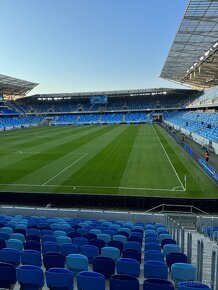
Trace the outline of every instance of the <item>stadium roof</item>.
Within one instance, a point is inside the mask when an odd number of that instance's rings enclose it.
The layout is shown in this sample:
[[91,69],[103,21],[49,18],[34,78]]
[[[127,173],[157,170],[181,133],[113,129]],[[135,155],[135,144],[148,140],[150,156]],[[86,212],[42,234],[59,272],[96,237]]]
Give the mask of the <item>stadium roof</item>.
[[33,83],[28,81],[22,80],[4,75],[0,74],[0,93],[4,95],[5,97],[10,96],[23,96],[25,95],[35,87],[39,84],[35,83]]
[[195,90],[185,89],[165,88],[155,88],[153,89],[142,89],[124,90],[108,91],[88,92],[73,93],[69,93],[39,94],[29,96],[28,98],[47,99],[63,99],[80,98],[94,96],[106,96],[110,97],[123,96],[150,96],[172,94],[181,94],[194,93],[198,92]]
[[205,88],[214,86],[218,84],[218,0],[190,0],[184,16],[174,41],[163,68],[160,76],[165,79],[171,80],[182,83],[187,83],[197,87]]

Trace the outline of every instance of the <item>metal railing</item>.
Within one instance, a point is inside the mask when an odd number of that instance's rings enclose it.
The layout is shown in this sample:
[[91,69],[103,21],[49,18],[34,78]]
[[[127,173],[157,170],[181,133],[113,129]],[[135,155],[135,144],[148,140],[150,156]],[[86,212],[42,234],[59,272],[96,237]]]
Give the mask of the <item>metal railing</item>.
[[[208,260],[208,254],[204,250],[204,243],[202,239],[198,239],[197,242],[196,264],[197,274],[197,281],[209,284],[212,290],[218,290],[218,250],[213,250],[211,254],[211,262],[209,272],[210,277],[210,281],[203,281],[203,274],[205,254],[206,254]],[[193,263],[193,245],[194,247],[192,236],[192,232],[187,232],[186,238],[185,237],[185,231],[184,227],[170,216],[167,213],[165,216],[165,224],[173,238],[181,248],[181,252],[186,254],[188,263]],[[186,247],[185,244],[185,239],[186,239]]]

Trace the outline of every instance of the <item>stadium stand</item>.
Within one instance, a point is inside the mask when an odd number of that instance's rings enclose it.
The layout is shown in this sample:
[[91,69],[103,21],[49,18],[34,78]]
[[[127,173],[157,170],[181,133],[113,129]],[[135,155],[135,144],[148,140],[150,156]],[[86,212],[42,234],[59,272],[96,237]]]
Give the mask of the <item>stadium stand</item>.
[[218,142],[218,113],[214,111],[203,112],[201,111],[180,111],[178,112],[165,112],[164,115],[165,120],[173,124],[192,132],[196,133],[201,136],[208,139],[213,141]]
[[[159,285],[171,285],[169,289],[173,289],[187,285],[198,285],[199,289],[204,287],[202,283],[196,282],[200,271],[193,257],[193,265],[190,261],[190,253],[185,253],[184,242],[177,233],[177,237],[172,226],[174,221],[167,215],[146,215],[142,218],[148,222],[123,220],[89,219],[62,217],[54,216],[51,209],[51,216],[31,215],[18,215],[0,214],[0,221],[1,225],[0,233],[8,233],[9,238],[6,242],[7,247],[0,249],[0,274],[5,273],[7,267],[8,275],[0,277],[0,287],[15,284],[15,290],[20,285],[24,287],[35,287],[34,289],[44,288],[46,284],[50,288],[55,285],[58,289],[66,283],[67,289],[83,289],[92,290],[95,284],[96,289],[158,289]],[[88,239],[82,237],[96,229],[101,232],[111,229],[110,239],[105,242],[106,235],[102,234],[97,237],[100,241],[102,237],[107,246],[96,252],[90,261],[91,247],[96,247],[89,245],[90,251],[84,251],[84,246],[80,245],[76,253],[73,247],[66,255],[61,254],[65,247],[77,245],[76,239],[84,239],[88,243]],[[124,244],[123,250],[108,245],[117,235],[116,229],[128,233],[128,239]],[[25,249],[29,234],[33,232],[38,239],[39,249]],[[133,236],[140,237],[140,247],[131,250],[131,258],[126,256],[127,245],[134,244],[130,241]],[[160,245],[162,233],[167,233],[175,244],[167,244],[153,251],[151,245]],[[151,233],[156,234],[157,243],[153,244],[147,240]],[[86,233],[77,238],[71,238],[71,233],[78,233],[82,228]],[[48,233],[57,242],[45,242],[45,237]],[[68,239],[66,243],[60,244],[59,239]],[[134,259],[134,253],[140,256],[140,260]],[[17,280],[13,275],[17,270]],[[23,234],[17,234],[22,228]],[[153,216],[158,221],[152,222]],[[202,225],[199,218],[198,226]],[[66,281],[60,278],[66,276]],[[182,239],[184,233],[180,232]],[[205,232],[205,226],[201,229]],[[167,270],[170,266],[171,271]]]

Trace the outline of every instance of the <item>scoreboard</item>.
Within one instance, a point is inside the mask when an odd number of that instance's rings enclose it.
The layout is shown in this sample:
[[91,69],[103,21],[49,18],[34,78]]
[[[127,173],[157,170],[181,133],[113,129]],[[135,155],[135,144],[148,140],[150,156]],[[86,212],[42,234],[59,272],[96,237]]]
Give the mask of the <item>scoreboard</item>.
[[107,104],[108,100],[107,96],[91,96],[90,98],[90,102],[92,105],[99,104]]

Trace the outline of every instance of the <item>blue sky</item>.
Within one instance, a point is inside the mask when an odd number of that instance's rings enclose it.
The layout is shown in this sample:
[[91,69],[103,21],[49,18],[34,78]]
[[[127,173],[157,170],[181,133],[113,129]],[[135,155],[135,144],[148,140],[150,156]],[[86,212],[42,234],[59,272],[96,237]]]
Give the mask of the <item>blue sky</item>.
[[158,77],[163,66],[183,16],[189,0],[47,0],[0,0],[0,7],[0,73],[39,83],[38,87],[33,90],[30,94],[39,93],[83,92],[90,91],[171,87],[180,87],[176,84],[164,80]]

